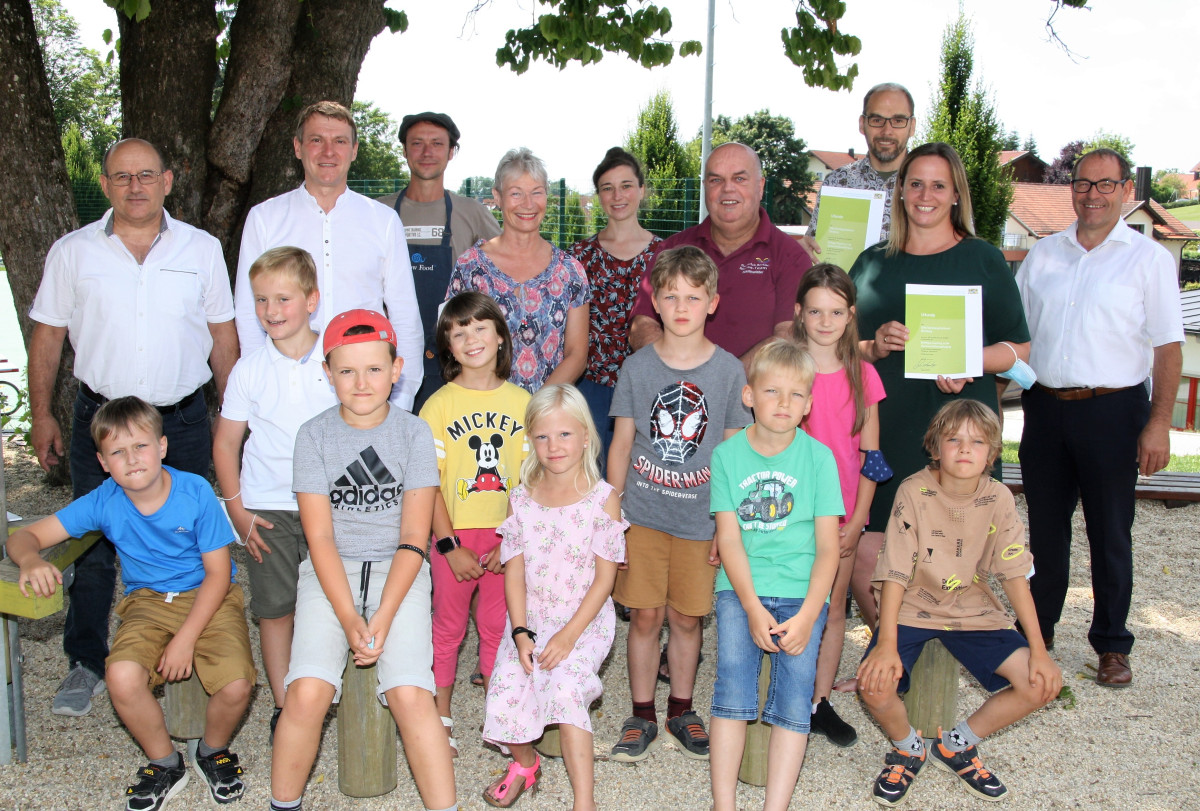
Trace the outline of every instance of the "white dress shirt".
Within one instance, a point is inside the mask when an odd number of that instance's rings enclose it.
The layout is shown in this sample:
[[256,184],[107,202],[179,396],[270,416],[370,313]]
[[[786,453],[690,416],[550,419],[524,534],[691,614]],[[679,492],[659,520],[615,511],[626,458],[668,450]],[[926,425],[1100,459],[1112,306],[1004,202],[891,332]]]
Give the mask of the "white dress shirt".
[[320,343],[315,344],[305,359],[296,360],[280,353],[271,340],[263,346],[238,360],[230,375],[221,409],[224,418],[237,422],[246,422],[251,432],[243,451],[240,481],[242,503],[247,509],[298,510],[297,502],[292,489],[293,454],[297,432],[302,424],[339,402],[323,370]]
[[162,228],[141,265],[112,230],[112,209],[99,220],[60,238],[47,253],[43,278],[29,314],[33,320],[54,327],[66,327],[75,355],[73,375],[97,393],[109,399],[132,395],[158,406],[172,405],[196,390],[212,377],[208,361],[214,343],[208,325],[232,320],[234,311],[228,276],[219,240],[163,212]]
[[1143,383],[1150,375],[1154,347],[1184,340],[1178,284],[1174,262],[1168,251],[1120,220],[1101,244],[1087,252],[1077,240],[1077,224],[1034,244],[1016,276],[1031,335],[1031,363],[1041,383],[1052,388],[1089,387],[1126,387]]
[[401,378],[393,391],[392,402],[409,410],[422,380],[424,339],[403,226],[394,211],[348,188],[338,199],[333,209],[326,213],[302,184],[299,188],[258,204],[249,211],[243,231],[236,282],[236,321],[243,358],[263,345],[267,336],[256,318],[249,278],[250,265],[268,249],[290,245],[308,250],[316,263],[320,301],[309,322],[319,334],[333,317],[350,309],[364,308],[386,313],[396,332],[398,354],[404,361]]

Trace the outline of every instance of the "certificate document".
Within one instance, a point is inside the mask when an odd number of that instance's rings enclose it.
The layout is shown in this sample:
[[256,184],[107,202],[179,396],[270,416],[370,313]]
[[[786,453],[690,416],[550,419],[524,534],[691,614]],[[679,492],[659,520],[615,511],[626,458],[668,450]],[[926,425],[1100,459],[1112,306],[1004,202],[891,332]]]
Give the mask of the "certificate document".
[[933,379],[940,375],[949,378],[977,377],[983,374],[982,295],[982,286],[923,285],[907,283],[905,322],[911,336],[904,349],[906,378]]
[[822,186],[819,197],[819,218],[817,230],[814,236],[821,248],[820,261],[834,263],[848,272],[861,252],[866,248],[878,242],[882,226],[886,192],[879,190],[868,190]]

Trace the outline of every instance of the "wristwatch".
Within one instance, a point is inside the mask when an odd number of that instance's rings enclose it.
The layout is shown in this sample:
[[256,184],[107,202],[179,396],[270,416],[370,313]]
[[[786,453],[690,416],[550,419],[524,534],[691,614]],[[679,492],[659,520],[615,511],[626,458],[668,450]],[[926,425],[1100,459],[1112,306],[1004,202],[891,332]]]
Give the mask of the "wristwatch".
[[445,555],[461,546],[461,542],[457,535],[452,535],[443,538],[437,539],[434,544],[436,551],[440,554]]

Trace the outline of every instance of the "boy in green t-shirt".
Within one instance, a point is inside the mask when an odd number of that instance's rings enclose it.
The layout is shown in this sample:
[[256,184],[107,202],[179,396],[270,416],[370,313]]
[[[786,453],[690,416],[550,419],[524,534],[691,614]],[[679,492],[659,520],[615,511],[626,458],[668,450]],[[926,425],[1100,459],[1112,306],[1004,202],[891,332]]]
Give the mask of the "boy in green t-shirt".
[[716,579],[717,671],[711,715],[711,777],[715,811],[733,810],[748,721],[758,718],[758,679],[764,650],[771,658],[771,685],[761,718],[772,726],[765,808],[785,809],[790,801],[804,757],[809,732],[817,655],[828,608],[827,602],[838,563],[838,525],[843,509],[838,472],[832,452],[798,428],[809,409],[815,366],[808,354],[791,342],[775,339],[762,346],[753,359],[742,401],[754,411],[755,423],[715,448],[712,461],[711,506],[716,518],[716,541],[722,567]]

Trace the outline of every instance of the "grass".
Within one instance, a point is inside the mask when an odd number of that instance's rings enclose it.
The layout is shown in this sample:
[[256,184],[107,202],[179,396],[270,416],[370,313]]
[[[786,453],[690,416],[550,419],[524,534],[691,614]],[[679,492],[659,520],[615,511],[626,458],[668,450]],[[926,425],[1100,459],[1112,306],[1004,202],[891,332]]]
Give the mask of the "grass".
[[1177,218],[1184,221],[1195,220],[1200,220],[1200,204],[1196,205],[1169,209],[1170,213]]
[[[1180,455],[1172,454],[1168,465],[1165,470],[1171,472],[1200,472],[1200,455]],[[1006,463],[1019,463],[1019,442],[1006,440],[1003,444],[1002,461]]]

